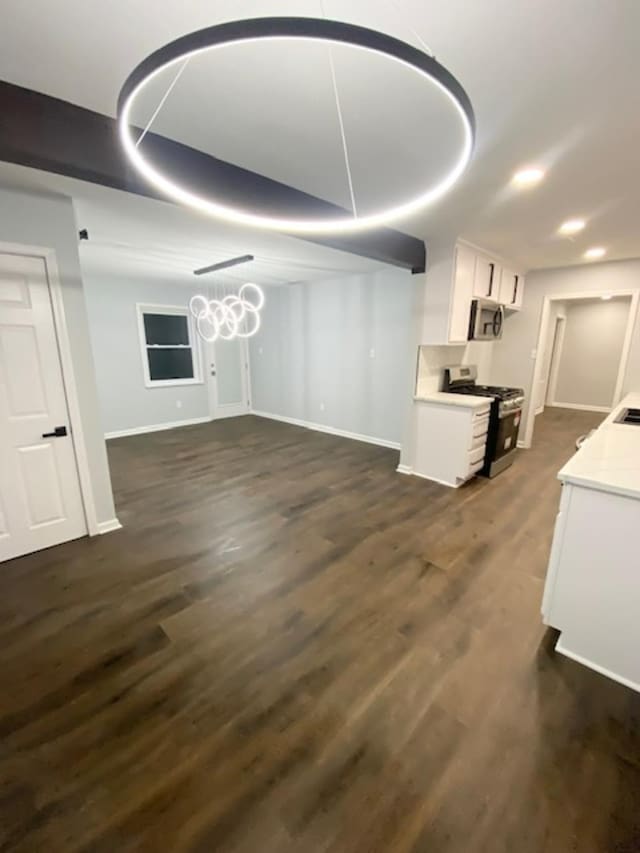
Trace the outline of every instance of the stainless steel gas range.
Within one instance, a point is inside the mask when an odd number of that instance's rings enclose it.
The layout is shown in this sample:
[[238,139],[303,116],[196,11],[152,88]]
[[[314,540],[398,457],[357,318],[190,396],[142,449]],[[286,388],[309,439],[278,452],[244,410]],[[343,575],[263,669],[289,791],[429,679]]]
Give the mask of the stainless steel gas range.
[[490,419],[484,465],[479,474],[492,478],[513,463],[516,452],[519,429],[522,418],[522,409],[525,400],[524,389],[518,388],[477,385],[477,367],[473,365],[461,365],[445,368],[444,391],[492,398]]

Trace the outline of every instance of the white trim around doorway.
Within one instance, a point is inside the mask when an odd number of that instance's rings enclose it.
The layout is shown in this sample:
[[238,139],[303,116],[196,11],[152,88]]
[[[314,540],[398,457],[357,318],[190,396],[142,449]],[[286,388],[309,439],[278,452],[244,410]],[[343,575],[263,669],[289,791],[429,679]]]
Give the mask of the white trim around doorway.
[[[604,289],[600,290],[545,295],[540,320],[536,349],[536,357],[533,370],[531,387],[533,392],[540,380],[543,367],[543,356],[547,343],[547,338],[549,331],[549,319],[552,302],[568,302],[580,299],[595,299],[605,296],[630,298],[630,304],[625,335],[611,408],[601,408],[597,407],[588,409],[582,406],[570,406],[554,403],[557,407],[568,408],[580,408],[586,410],[608,412],[619,403],[622,395],[622,389],[628,363],[633,333],[636,322],[640,297],[640,290],[613,290]],[[530,405],[527,415],[522,444],[518,443],[521,447],[530,448],[532,443],[535,421],[535,410]]]
[[[60,358],[63,381],[69,414],[72,438],[75,454],[87,530],[89,535],[93,536],[104,532],[97,518],[87,451],[80,413],[80,409],[63,298],[61,281],[59,275],[55,250],[51,248],[12,243],[0,242],[0,253],[42,258],[45,264]],[[116,518],[107,524],[119,523]]]

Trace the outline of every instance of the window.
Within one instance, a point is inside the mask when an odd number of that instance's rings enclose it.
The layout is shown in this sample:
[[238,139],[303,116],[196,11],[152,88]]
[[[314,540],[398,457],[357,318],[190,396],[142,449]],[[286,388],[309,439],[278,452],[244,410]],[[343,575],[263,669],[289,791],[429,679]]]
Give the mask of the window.
[[188,308],[152,305],[138,305],[138,319],[145,383],[148,387],[168,386],[201,383],[199,360],[191,317]]

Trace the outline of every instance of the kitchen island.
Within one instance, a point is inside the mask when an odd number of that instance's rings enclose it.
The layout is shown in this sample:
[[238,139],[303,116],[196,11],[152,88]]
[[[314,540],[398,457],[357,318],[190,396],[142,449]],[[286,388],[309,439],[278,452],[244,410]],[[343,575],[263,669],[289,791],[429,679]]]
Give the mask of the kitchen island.
[[627,396],[610,414],[558,474],[563,486],[544,592],[542,611],[544,623],[559,630],[561,634],[556,645],[557,651],[640,692],[640,558],[637,553],[640,536],[640,425],[619,423],[626,410],[640,407],[640,393]]

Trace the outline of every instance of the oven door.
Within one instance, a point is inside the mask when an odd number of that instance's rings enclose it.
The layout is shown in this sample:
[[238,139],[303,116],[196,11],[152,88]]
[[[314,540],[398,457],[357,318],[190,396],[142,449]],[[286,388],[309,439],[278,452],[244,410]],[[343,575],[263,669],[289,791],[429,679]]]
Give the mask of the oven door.
[[488,462],[487,472],[491,478],[507,467],[513,462],[516,453],[519,430],[522,417],[522,410],[518,408],[503,413],[498,419],[495,437]]
[[470,315],[469,340],[495,340],[502,337],[502,333],[504,317],[504,310],[503,306],[490,302],[482,300],[473,300]]

